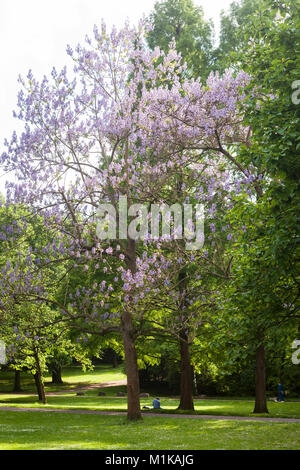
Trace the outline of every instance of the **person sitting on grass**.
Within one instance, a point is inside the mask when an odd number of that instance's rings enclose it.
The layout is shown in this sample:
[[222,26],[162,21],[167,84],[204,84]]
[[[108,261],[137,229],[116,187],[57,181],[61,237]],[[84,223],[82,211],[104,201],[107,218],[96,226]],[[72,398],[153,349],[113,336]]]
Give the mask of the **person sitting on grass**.
[[159,409],[161,408],[160,404],[160,400],[159,398],[155,398],[153,401],[153,408],[155,409]]
[[[160,399],[159,398],[155,398],[153,401],[152,406],[153,404],[153,409],[161,409],[160,403]],[[149,406],[143,406],[143,409],[151,409],[151,407]]]

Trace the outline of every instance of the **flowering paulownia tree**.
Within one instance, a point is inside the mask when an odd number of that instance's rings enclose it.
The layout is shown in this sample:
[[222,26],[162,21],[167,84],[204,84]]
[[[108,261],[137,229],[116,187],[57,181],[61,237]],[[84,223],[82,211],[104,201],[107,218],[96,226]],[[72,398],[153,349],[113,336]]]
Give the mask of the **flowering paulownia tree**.
[[[14,133],[10,142],[6,142],[7,150],[1,157],[6,169],[15,171],[19,182],[8,184],[7,201],[25,203],[43,215],[45,224],[63,234],[64,242],[54,253],[73,260],[73,267],[86,258],[85,271],[92,263],[100,264],[104,274],[109,271],[110,259],[114,260],[115,278],[96,283],[83,293],[84,302],[79,303],[83,291],[79,289],[70,309],[66,304],[65,312],[74,318],[75,306],[88,322],[96,318],[99,304],[109,299],[119,300],[119,313],[108,312],[103,319],[103,332],[121,330],[125,354],[128,397],[128,419],[140,419],[139,385],[136,350],[136,320],[139,316],[139,303],[134,301],[133,291],[138,289],[142,298],[149,291],[149,284],[164,271],[164,262],[158,263],[156,254],[140,256],[138,240],[129,237],[125,228],[120,226],[115,240],[99,240],[96,233],[97,211],[100,203],[110,203],[116,212],[116,220],[120,219],[118,200],[125,195],[129,207],[134,203],[165,202],[166,188],[178,183],[178,169],[183,168],[189,169],[190,182],[199,180],[203,168],[199,163],[207,151],[226,154],[225,144],[247,140],[247,131],[243,130],[237,111],[237,106],[241,98],[239,89],[248,79],[243,73],[235,79],[228,73],[224,79],[211,75],[205,87],[197,80],[188,80],[180,57],[171,46],[169,53],[165,54],[157,48],[151,52],[145,46],[143,24],[136,28],[126,26],[118,32],[114,27],[109,34],[104,24],[99,29],[95,26],[93,39],[86,38],[86,46],[78,46],[75,52],[68,46],[68,53],[75,62],[75,78],[69,81],[65,67],[59,74],[54,68],[50,77],[38,82],[30,71],[26,80],[20,79],[22,88],[18,96],[18,108],[17,117],[25,122],[25,130],[19,137]],[[115,289],[121,284],[124,293],[118,294]],[[85,304],[87,296],[89,300],[89,309]],[[90,305],[94,301],[94,311]]]

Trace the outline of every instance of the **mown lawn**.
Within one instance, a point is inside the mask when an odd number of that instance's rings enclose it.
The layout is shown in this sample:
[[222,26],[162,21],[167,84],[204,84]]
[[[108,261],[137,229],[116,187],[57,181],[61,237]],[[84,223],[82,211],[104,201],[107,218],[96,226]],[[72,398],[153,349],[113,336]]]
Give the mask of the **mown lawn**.
[[[22,373],[22,390],[33,395],[7,393],[12,389],[13,372],[0,372],[0,434],[0,450],[11,450],[97,449],[104,450],[215,450],[219,449],[230,450],[258,450],[277,449],[291,450],[300,448],[300,423],[275,423],[269,422],[204,420],[179,417],[165,417],[164,413],[183,413],[176,410],[179,403],[178,397],[161,397],[162,409],[160,417],[144,416],[142,422],[128,423],[125,414],[121,416],[112,416],[24,411],[8,411],[3,409],[5,406],[83,410],[126,411],[127,403],[126,397],[116,397],[118,391],[126,392],[126,386],[108,387],[101,389],[107,396],[98,396],[99,388],[86,391],[84,396],[76,396],[74,388],[90,384],[121,380],[125,378],[122,367],[113,370],[110,366],[97,366],[94,370],[83,373],[79,367],[65,368],[63,375],[64,384],[60,386],[50,384],[50,377],[46,377],[46,393],[67,390],[64,394],[47,396],[47,404],[43,405],[37,401],[36,393],[32,378],[29,374]],[[254,399],[217,398],[215,399],[195,400],[195,414],[235,416],[253,416]],[[269,417],[277,417],[300,418],[300,403],[286,402],[282,404],[269,402]],[[141,399],[141,406],[151,406],[153,397]],[[152,414],[152,410],[142,410]]]
[[[94,369],[83,372],[80,366],[67,367],[63,369],[63,384],[61,385],[51,384],[51,375],[45,375],[45,387],[46,391],[51,392],[63,390],[71,390],[75,388],[96,383],[105,383],[105,382],[122,380],[126,379],[122,364],[116,368],[113,368],[109,365],[104,364],[104,365],[95,366]],[[14,373],[13,371],[0,371],[0,393],[11,391],[13,387]],[[23,391],[27,393],[36,393],[36,390],[33,378],[31,374],[21,371],[21,386]]]
[[[95,410],[126,411],[127,403],[126,397],[122,398],[116,396],[119,391],[126,392],[126,386],[105,387],[86,391],[84,396],[76,396],[74,388],[91,384],[100,384],[105,382],[122,380],[126,378],[122,366],[113,369],[110,365],[96,366],[92,371],[83,372],[81,368],[75,366],[64,368],[63,373],[63,384],[54,386],[50,382],[50,375],[45,380],[47,393],[67,390],[67,392],[58,396],[47,395],[47,404],[43,405],[38,402],[32,376],[22,372],[22,388],[25,393],[32,393],[32,396],[8,393],[13,387],[13,372],[0,371],[0,408],[4,406],[56,408],[63,409],[82,409]],[[203,400],[195,399],[195,414],[223,415],[228,416],[254,416],[252,412],[254,408],[254,397],[248,399],[228,398],[205,399]],[[300,402],[287,401],[283,403],[268,402],[269,417],[300,418]],[[162,413],[186,413],[178,410],[179,398],[161,397]],[[151,406],[153,397],[141,399],[141,406]],[[100,389],[106,396],[97,396]],[[151,410],[142,410],[151,414]]]
[[0,411],[0,450],[89,450],[93,449],[104,450],[211,450],[295,450],[300,448],[300,425],[292,423],[272,423],[245,421],[224,421],[181,418],[151,417],[144,417],[141,422],[128,423],[124,416],[105,416],[61,413],[5,411]]

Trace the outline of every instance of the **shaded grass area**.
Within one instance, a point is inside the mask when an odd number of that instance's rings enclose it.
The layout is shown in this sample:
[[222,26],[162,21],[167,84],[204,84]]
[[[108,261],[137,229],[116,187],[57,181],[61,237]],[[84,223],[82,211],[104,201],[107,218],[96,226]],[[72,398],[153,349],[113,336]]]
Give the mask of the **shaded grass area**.
[[201,450],[205,449],[216,450],[267,450],[271,449],[280,450],[292,450],[299,449],[300,441],[300,425],[292,423],[260,423],[248,421],[241,422],[237,421],[191,420],[187,418],[156,418],[146,417],[140,422],[129,423],[123,416],[109,416],[28,412],[5,412],[0,410],[0,450],[80,450],[98,449],[103,450]]

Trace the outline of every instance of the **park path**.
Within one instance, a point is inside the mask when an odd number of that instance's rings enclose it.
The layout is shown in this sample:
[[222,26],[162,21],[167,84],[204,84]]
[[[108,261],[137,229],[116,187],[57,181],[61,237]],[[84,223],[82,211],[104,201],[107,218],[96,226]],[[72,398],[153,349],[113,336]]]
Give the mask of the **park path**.
[[[113,381],[98,383],[94,383],[69,389],[61,390],[54,392],[46,392],[46,396],[57,396],[65,394],[76,393],[82,391],[88,390],[97,389],[108,387],[112,387],[116,386],[127,385],[127,379],[122,379],[124,380]],[[35,393],[29,393],[21,391],[22,392],[13,392],[14,395],[34,396],[37,394]]]
[[48,392],[45,394],[50,396],[63,394],[77,392],[88,390],[97,389],[116,386],[127,385],[127,378],[122,380],[105,382],[93,384],[77,387],[73,389],[65,390],[61,390],[57,392]]
[[[276,418],[254,417],[229,416],[207,415],[194,415],[176,414],[154,413],[142,413],[142,416],[160,417],[179,418],[200,419],[227,420],[252,421],[278,423],[280,422],[285,423],[300,423],[300,419],[294,418]],[[27,412],[25,411],[44,412],[85,414],[102,415],[117,415],[126,416],[126,411],[123,412],[119,411],[111,411],[89,410],[60,409],[54,408],[36,408],[26,407],[0,406],[0,411],[20,411]]]

